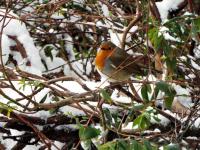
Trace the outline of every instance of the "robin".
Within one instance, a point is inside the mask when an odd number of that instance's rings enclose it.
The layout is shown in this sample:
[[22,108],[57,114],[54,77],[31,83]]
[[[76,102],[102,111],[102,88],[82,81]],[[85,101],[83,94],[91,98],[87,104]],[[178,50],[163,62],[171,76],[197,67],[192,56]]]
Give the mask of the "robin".
[[98,71],[101,75],[101,76],[105,76],[109,78],[107,79],[112,82],[115,81],[124,81],[128,79],[131,75],[135,75],[142,76],[147,75],[148,67],[148,63],[149,58],[146,56],[136,56],[134,57],[126,52],[126,51],[118,47],[113,43],[110,41],[106,41],[101,44],[96,56],[95,61],[95,65]]

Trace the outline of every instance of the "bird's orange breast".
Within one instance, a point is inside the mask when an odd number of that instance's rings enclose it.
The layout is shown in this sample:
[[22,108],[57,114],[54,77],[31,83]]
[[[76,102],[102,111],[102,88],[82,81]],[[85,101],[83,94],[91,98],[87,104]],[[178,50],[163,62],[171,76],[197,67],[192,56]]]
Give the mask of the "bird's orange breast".
[[102,70],[105,64],[105,62],[106,58],[111,56],[114,50],[100,50],[97,54],[95,59],[95,63],[96,67],[100,70]]

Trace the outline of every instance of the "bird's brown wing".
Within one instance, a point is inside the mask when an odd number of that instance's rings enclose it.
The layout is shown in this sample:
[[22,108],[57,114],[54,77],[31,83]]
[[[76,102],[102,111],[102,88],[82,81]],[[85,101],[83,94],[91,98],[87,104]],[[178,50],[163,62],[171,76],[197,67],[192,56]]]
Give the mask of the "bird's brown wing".
[[143,57],[145,56],[141,56],[133,57],[133,56],[128,54],[123,50],[119,48],[116,48],[115,50],[116,52],[108,58],[112,63],[118,70],[124,70],[122,71],[129,73],[127,74],[142,75],[142,76],[146,75],[147,69],[148,69],[148,65],[144,63],[148,62],[146,58]]

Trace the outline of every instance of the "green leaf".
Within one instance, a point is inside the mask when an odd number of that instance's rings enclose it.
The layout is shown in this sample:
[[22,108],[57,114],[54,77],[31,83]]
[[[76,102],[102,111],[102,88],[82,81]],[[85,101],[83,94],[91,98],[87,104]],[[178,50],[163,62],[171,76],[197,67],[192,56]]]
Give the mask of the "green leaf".
[[9,119],[12,111],[13,113],[13,109],[9,108],[7,110],[7,116]]
[[168,93],[169,89],[169,85],[165,82],[161,81],[156,83],[156,88],[157,88],[163,92]]
[[123,140],[120,140],[116,142],[116,149],[119,150],[127,150],[127,149],[129,146],[127,142]]
[[144,107],[144,104],[137,104],[133,106],[133,110],[136,111],[144,109],[145,105]]
[[32,0],[22,0],[26,3],[32,2]]
[[180,148],[178,144],[170,144],[166,146],[165,145],[164,150],[179,150]]
[[112,125],[112,116],[108,108],[107,108],[103,109],[103,110],[106,120],[107,125],[110,126]]
[[100,91],[101,96],[106,102],[111,103],[112,103],[112,100],[109,94],[103,89]]
[[138,126],[138,128],[143,130],[144,129],[148,128],[150,124],[150,119],[149,121],[150,117],[148,117],[146,113],[144,113],[140,115],[134,120],[133,125],[134,126]]
[[114,141],[110,141],[112,142],[108,142],[98,147],[98,150],[116,150],[115,146],[116,148],[116,142]]
[[47,4],[49,1],[50,0],[43,0],[43,4]]
[[162,120],[158,118],[159,117],[154,115],[152,116],[155,121],[160,122]]
[[144,149],[147,150],[153,150],[152,146],[149,141],[145,140],[144,141]]
[[131,142],[131,146],[130,149],[133,150],[142,150],[143,148],[142,144],[138,143],[138,142],[134,140]]
[[164,98],[164,100],[166,108],[171,109],[172,104],[174,99],[174,96],[168,96]]
[[98,146],[98,150],[116,150],[116,142],[114,141],[110,142],[108,142],[104,144],[99,147]]
[[166,41],[163,35],[160,31],[159,27],[155,27],[155,28],[150,29],[148,33],[149,38],[152,44],[156,51],[158,51],[163,50],[165,55],[168,56],[170,55],[172,51],[171,50],[171,49],[167,40]]
[[157,89],[165,93],[165,99],[164,97],[166,107],[170,109],[173,102],[173,100],[176,94],[176,91],[173,89],[175,88],[173,88],[168,84],[166,82],[160,81],[161,82],[157,82],[156,85],[156,89]]
[[200,18],[196,18],[198,19],[194,19],[192,23],[192,27],[191,31],[194,36],[198,35],[196,34],[200,32]]
[[135,110],[134,105],[128,112],[127,118],[126,119],[124,123],[124,126],[127,126],[129,122],[133,122],[132,121],[135,117]]
[[53,60],[52,50],[55,49],[51,46],[46,46],[44,50],[44,52],[46,56],[51,58],[52,62]]
[[90,126],[85,127],[81,125],[80,124],[79,132],[79,136],[81,140],[86,141],[84,140],[89,140],[98,136],[98,134],[99,136],[101,131],[98,129],[94,128]]
[[98,150],[156,150],[156,147],[153,147],[150,143],[149,141],[145,140],[144,139],[143,144],[140,143],[135,140],[117,140],[109,142],[108,142],[98,147]]
[[108,143],[101,145],[99,148],[98,146],[98,150],[130,150],[130,144],[128,143],[124,140],[115,140],[117,141],[107,142]]
[[19,81],[19,83],[21,86],[20,85],[19,90],[23,90],[24,91],[27,84],[26,85],[26,80],[27,79],[23,78]]
[[113,113],[112,116],[114,120],[114,123],[112,124],[115,128],[119,128],[119,126],[122,120],[120,119],[122,118],[120,118],[118,113]]
[[177,67],[177,59],[174,57],[175,58],[171,58],[167,57],[166,60],[166,64],[169,69],[173,72],[175,72]]
[[154,88],[154,91],[150,100],[155,100],[158,95],[159,91],[159,89],[158,88]]
[[155,49],[157,52],[160,48],[160,44],[162,40],[162,38],[158,36],[159,30],[159,28],[155,28],[157,27],[150,29],[148,33],[148,36],[151,42],[155,48]]
[[142,86],[141,93],[142,97],[144,101],[144,102],[148,103],[149,101],[148,93],[152,92],[151,91],[151,86],[149,84],[145,84]]

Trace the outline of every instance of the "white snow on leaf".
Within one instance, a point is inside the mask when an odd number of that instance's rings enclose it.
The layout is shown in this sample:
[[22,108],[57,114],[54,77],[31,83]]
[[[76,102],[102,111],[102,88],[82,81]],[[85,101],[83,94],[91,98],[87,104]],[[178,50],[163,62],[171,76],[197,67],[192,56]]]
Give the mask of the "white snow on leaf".
[[153,124],[160,124],[164,126],[165,128],[170,122],[170,120],[160,114],[156,115],[156,117],[161,121],[156,121],[152,116],[150,122]]
[[165,26],[161,26],[159,31],[158,36],[159,36],[163,35],[166,40],[176,41],[180,42],[181,40],[178,38],[172,37],[169,33],[168,31],[170,30],[166,27]]
[[97,147],[101,145],[99,144],[103,144],[104,140],[106,137],[108,133],[108,130],[104,130],[102,126],[100,124],[96,124],[95,127],[95,128],[100,130],[101,131],[99,136],[96,137],[92,139],[93,144]]
[[168,19],[167,18],[169,11],[175,10],[177,9],[179,4],[185,0],[164,0],[160,2],[156,2],[156,4],[160,14],[160,16],[163,22],[164,22]]

